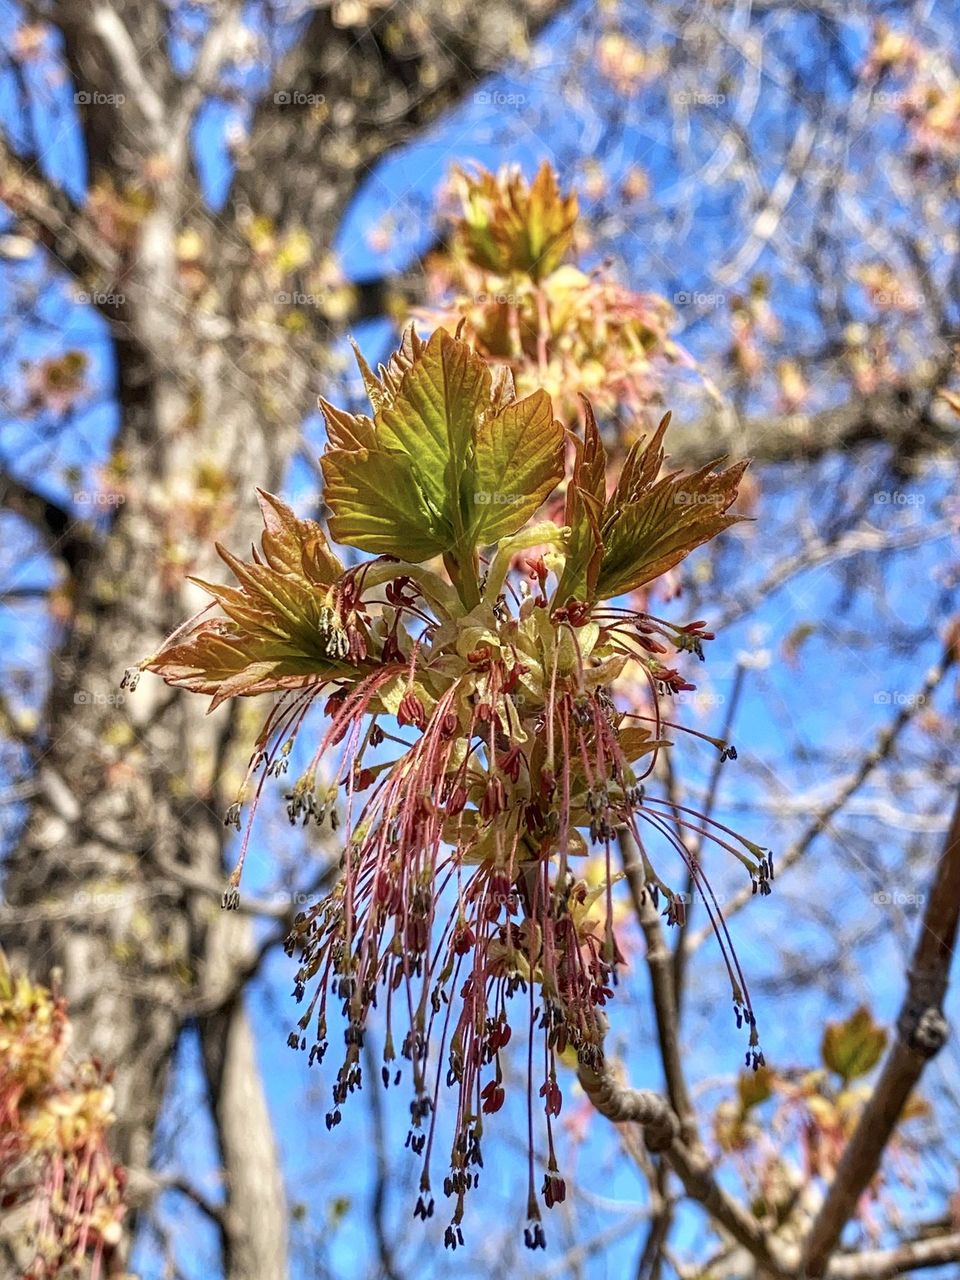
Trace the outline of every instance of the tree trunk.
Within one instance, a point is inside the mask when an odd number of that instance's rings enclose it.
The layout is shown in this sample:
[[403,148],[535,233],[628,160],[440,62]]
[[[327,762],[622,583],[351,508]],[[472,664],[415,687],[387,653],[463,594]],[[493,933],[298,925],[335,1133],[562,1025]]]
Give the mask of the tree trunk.
[[[227,1280],[287,1280],[287,1209],[275,1138],[257,1061],[254,1036],[241,994],[220,1011],[202,1020],[200,1030],[203,1061],[227,1179],[229,1212],[224,1231],[224,1273]],[[228,982],[238,958],[225,938],[217,949],[224,982]],[[221,927],[237,917],[225,917],[210,934],[233,934],[235,942],[238,929]]]
[[[176,1041],[192,1001],[224,987],[224,969],[246,952],[246,922],[184,884],[178,870],[216,884],[224,880],[224,811],[233,798],[220,793],[221,765],[233,746],[234,718],[226,708],[206,717],[204,702],[146,679],[134,695],[120,687],[125,672],[206,599],[184,576],[185,567],[206,578],[222,577],[209,549],[214,536],[242,549],[258,532],[254,485],[278,486],[295,442],[307,383],[301,364],[289,363],[285,425],[263,411],[261,394],[239,370],[244,354],[235,343],[206,341],[157,310],[149,289],[149,251],[145,253],[141,324],[151,335],[152,353],[119,362],[124,417],[117,446],[134,481],[102,546],[92,546],[76,574],[75,614],[63,649],[56,655],[46,720],[50,734],[38,770],[39,791],[6,880],[6,897],[20,917],[2,936],[3,946],[39,981],[58,971],[76,1031],[78,1050],[116,1065],[115,1156],[133,1169],[149,1168],[153,1134]],[[265,1098],[254,1064],[251,1031],[239,999],[203,1025],[204,1048],[232,1197],[230,1220],[243,1225],[228,1262],[230,1280],[268,1280],[285,1275],[283,1192]],[[204,481],[221,497],[221,515],[213,521],[190,500]]]

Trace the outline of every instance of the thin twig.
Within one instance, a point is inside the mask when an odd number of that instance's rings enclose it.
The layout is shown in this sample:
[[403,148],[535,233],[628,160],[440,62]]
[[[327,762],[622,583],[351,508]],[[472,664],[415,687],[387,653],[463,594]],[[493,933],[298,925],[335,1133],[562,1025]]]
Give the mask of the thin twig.
[[[956,655],[954,645],[947,645],[938,662],[928,671],[918,695],[905,699],[894,719],[879,734],[874,746],[862,758],[857,768],[846,780],[828,804],[819,809],[801,834],[785,852],[777,854],[777,871],[781,874],[799,860],[817,837],[825,832],[831,821],[878,767],[889,758],[902,731],[928,702],[953,665]],[[737,892],[726,904],[723,918],[728,919],[751,901],[753,891],[747,889]],[[697,950],[712,934],[712,928],[704,927],[686,938],[685,949],[688,953]]]

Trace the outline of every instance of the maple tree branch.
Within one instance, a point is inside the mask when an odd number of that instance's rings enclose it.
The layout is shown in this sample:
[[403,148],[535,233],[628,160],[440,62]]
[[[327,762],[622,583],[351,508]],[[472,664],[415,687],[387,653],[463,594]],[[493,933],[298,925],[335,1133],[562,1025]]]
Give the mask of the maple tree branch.
[[[227,209],[249,206],[278,225],[320,226],[342,213],[357,186],[358,177],[369,172],[381,157],[410,139],[463,98],[469,87],[525,53],[532,38],[567,5],[565,0],[492,0],[480,10],[462,0],[423,0],[412,22],[402,8],[339,24],[330,5],[315,6],[298,39],[278,63],[270,86],[253,111],[248,146],[239,154]],[[296,97],[342,106],[336,132],[292,105]],[[261,174],[271,169],[279,179],[264,185]]]
[[658,1034],[657,1039],[670,1103],[679,1120],[684,1141],[694,1144],[698,1141],[694,1113],[686,1083],[680,1054],[678,1005],[674,983],[672,953],[666,944],[658,913],[645,889],[642,867],[637,857],[635,842],[631,834],[625,830],[620,834],[620,847],[625,876],[633,907],[646,941],[646,959],[649,972]]
[[[386,1209],[391,1167],[386,1152],[386,1130],[383,1105],[380,1092],[375,1086],[366,1092],[373,1139],[373,1153],[375,1164],[375,1178],[370,1204],[370,1212],[379,1259],[381,1280],[401,1280],[401,1273],[398,1269],[393,1244],[388,1233],[386,1218]],[[379,1065],[368,1038],[364,1046],[364,1068],[372,1081],[379,1075]]]
[[[688,1196],[699,1204],[733,1239],[753,1256],[768,1276],[809,1280],[822,1275],[828,1280],[888,1280],[911,1271],[943,1265],[960,1259],[960,1233],[953,1232],[937,1237],[911,1241],[889,1249],[865,1251],[833,1257],[815,1272],[809,1259],[800,1260],[794,1250],[773,1239],[753,1215],[723,1189],[715,1177],[712,1163],[705,1153],[694,1150],[681,1136],[679,1119],[667,1099],[652,1090],[634,1088],[618,1079],[610,1063],[598,1070],[582,1063],[578,1069],[578,1080],[595,1109],[614,1124],[636,1124],[642,1127],[647,1148],[660,1155],[680,1180]],[[939,904],[927,917],[936,921],[932,934],[923,933],[928,941],[917,948],[938,957],[946,944],[946,935],[936,929],[956,930],[956,917],[960,902],[960,808],[958,804],[950,859],[946,859],[930,900]],[[918,1014],[909,997],[904,1004],[917,1035],[939,1026],[927,1009]],[[874,1139],[882,1155],[900,1108],[890,1122]],[[873,1138],[873,1123],[866,1112],[859,1128]],[[875,1164],[850,1203],[851,1210],[875,1171]],[[919,1071],[929,1060],[921,1051]],[[873,1096],[880,1093],[887,1067]],[[904,1102],[916,1080],[905,1089]],[[916,1048],[908,1050],[917,1058]],[[838,1180],[845,1164],[842,1160]]]
[[128,1167],[126,1171],[128,1180],[130,1206],[139,1209],[146,1206],[157,1197],[168,1192],[176,1192],[186,1197],[216,1226],[222,1237],[227,1229],[230,1215],[227,1207],[212,1200],[188,1178],[178,1173],[164,1173],[146,1169]]
[[933,409],[937,390],[947,381],[954,364],[952,345],[957,335],[946,334],[943,338],[946,355],[924,361],[907,380],[823,410],[743,418],[729,411],[719,411],[674,432],[669,455],[674,465],[699,466],[726,455],[751,457],[758,463],[775,463],[800,460],[811,461],[832,453],[847,453],[870,444],[887,444],[899,458],[936,450],[955,448],[960,430],[955,413]]
[[[148,154],[167,154],[171,140],[167,108],[176,79],[168,54],[170,9],[159,0],[138,0],[113,6],[106,0],[56,0],[48,16],[62,37],[63,58],[75,91],[74,98],[85,145],[90,187],[107,179],[115,188],[141,171]],[[155,187],[157,198],[163,202],[178,186],[171,182]]]
[[952,1232],[941,1236],[908,1242],[890,1249],[859,1251],[853,1255],[833,1258],[827,1274],[830,1280],[885,1280],[921,1269],[936,1267],[960,1260],[960,1232]]
[[653,1153],[660,1153],[679,1178],[686,1192],[773,1276],[788,1276],[791,1270],[790,1261],[753,1215],[725,1191],[715,1178],[711,1161],[703,1152],[694,1149],[683,1140],[679,1119],[667,1099],[652,1091],[634,1088],[617,1079],[608,1061],[600,1069],[581,1062],[578,1071],[578,1079],[591,1103],[600,1114],[615,1124],[639,1124],[643,1128],[646,1145]]
[[897,1033],[877,1082],[837,1168],[836,1174],[810,1231],[805,1251],[805,1275],[821,1277],[858,1202],[877,1172],[886,1147],[905,1106],[924,1069],[945,1043],[949,1030],[942,1010],[960,921],[960,795],[956,807],[925,910],[908,977],[907,990],[897,1024]]
[[117,253],[101,236],[87,216],[62,189],[48,180],[37,166],[16,153],[0,132],[0,198],[9,208],[21,227],[31,232],[70,275],[77,279],[92,276],[99,280],[113,281],[121,267]]
[[90,30],[100,39],[121,85],[136,107],[147,129],[152,145],[161,150],[167,142],[167,112],[162,98],[148,78],[129,30],[112,5],[101,0],[89,10],[88,21]]
[[9,511],[23,520],[41,537],[50,553],[62,559],[72,573],[91,550],[92,540],[87,526],[64,508],[18,479],[4,469],[0,469],[0,508]]
[[909,550],[953,535],[953,528],[947,521],[929,522],[925,527],[908,527],[895,531],[861,525],[848,529],[837,537],[812,536],[796,551],[775,562],[759,583],[742,593],[738,593],[725,605],[723,612],[710,618],[710,626],[717,631],[731,626],[793,579],[823,566],[835,565],[848,558],[865,553],[883,553]]
[[[817,810],[798,838],[782,853],[777,853],[777,871],[780,876],[803,856],[815,839],[826,831],[830,823],[879,766],[889,758],[904,729],[930,701],[932,695],[942,682],[956,660],[956,646],[951,642],[946,645],[940,659],[929,669],[917,694],[904,700],[897,713],[878,735],[872,748],[863,755],[856,770],[848,776],[829,802]],[[751,901],[751,889],[734,893],[724,908],[724,918],[728,919]],[[684,951],[688,955],[699,948],[712,934],[712,928],[708,924],[684,939]]]
[[225,0],[220,14],[213,17],[188,79],[184,83],[172,113],[171,130],[173,141],[171,149],[178,164],[182,159],[183,153],[188,143],[190,130],[207,96],[214,90],[218,76],[229,59],[233,46],[241,34],[243,7],[239,0]]

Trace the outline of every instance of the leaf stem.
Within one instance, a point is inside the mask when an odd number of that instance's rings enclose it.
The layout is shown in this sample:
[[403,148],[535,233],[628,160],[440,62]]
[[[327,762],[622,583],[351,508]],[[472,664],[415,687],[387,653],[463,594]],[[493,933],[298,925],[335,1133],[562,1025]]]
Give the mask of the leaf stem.
[[452,583],[464,607],[468,612],[481,603],[477,554],[475,548],[468,546],[443,553],[443,562]]

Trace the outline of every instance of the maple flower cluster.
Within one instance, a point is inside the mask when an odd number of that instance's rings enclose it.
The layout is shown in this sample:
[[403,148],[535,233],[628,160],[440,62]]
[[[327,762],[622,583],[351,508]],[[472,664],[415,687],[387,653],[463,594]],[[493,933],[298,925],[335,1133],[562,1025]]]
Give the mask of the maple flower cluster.
[[95,1061],[72,1062],[69,1052],[71,1028],[63,999],[12,971],[0,951],[0,1206],[9,1213],[24,1205],[29,1211],[28,1239],[34,1251],[24,1273],[24,1280],[46,1280],[88,1265],[93,1280],[101,1273],[101,1263],[120,1239],[124,1205],[125,1171],[110,1158],[106,1134],[113,1121],[112,1090]]
[[659,396],[662,369],[667,365],[693,369],[693,359],[671,335],[677,317],[668,300],[654,293],[633,291],[617,281],[609,261],[584,271],[577,263],[587,233],[580,217],[576,192],[562,192],[555,172],[546,161],[529,183],[517,168],[505,168],[499,172],[454,170],[449,184],[455,206],[446,247],[428,258],[428,285],[434,305],[421,314],[430,325],[463,323],[463,333],[486,358],[511,365],[520,393],[545,388],[564,421],[582,417],[579,397],[586,394],[600,416],[621,411],[629,423]]
[[[671,663],[676,653],[702,654],[710,635],[699,620],[682,626],[612,603],[650,582],[738,518],[730,512],[745,465],[661,474],[666,421],[631,449],[612,493],[607,493],[605,448],[591,411],[582,437],[564,430],[542,389],[518,400],[509,368],[490,366],[470,345],[441,329],[425,342],[412,329],[377,375],[359,358],[372,413],[347,413],[322,400],[329,440],[322,464],[332,539],[371,555],[345,568],[317,522],[301,519],[276,497],[260,494],[266,532],[251,564],[221,551],[239,586],[204,584],[220,610],[190,620],[141,666],[218,702],[234,696],[279,693],[257,744],[243,794],[260,793],[267,775],[284,772],[295,733],[321,693],[328,725],[314,756],[287,796],[291,821],[343,820],[342,874],[331,895],[299,916],[288,946],[299,959],[295,994],[306,1006],[290,1042],[320,1060],[338,1033],[344,1046],[327,1127],[339,1124],[343,1103],[361,1085],[364,1041],[374,1007],[384,1023],[383,1084],[400,1083],[404,1061],[412,1084],[410,1147],[424,1159],[416,1214],[431,1216],[441,1087],[455,1095],[452,1146],[443,1156],[443,1190],[453,1203],[447,1245],[461,1244],[464,1197],[480,1178],[484,1125],[505,1104],[505,1056],[521,1008],[526,1029],[529,1168],[527,1244],[543,1245],[540,1202],[552,1207],[566,1195],[553,1135],[562,1104],[561,1055],[602,1065],[604,1016],[623,959],[613,930],[614,852],[618,838],[635,840],[647,887],[676,921],[684,903],[654,868],[645,837],[653,833],[686,863],[717,924],[738,1014],[749,1026],[748,1060],[761,1061],[748,993],[698,858],[692,861],[677,830],[708,836],[741,860],[764,891],[773,869],[766,851],[690,809],[649,796],[644,785],[667,741],[659,700],[691,686]],[[650,715],[618,708],[618,681],[645,681]],[[534,517],[566,480],[562,524]],[[539,1111],[546,1136],[543,1181],[535,1176],[534,1116]],[[593,848],[607,872],[599,886],[577,871]],[[235,903],[250,823],[226,900]]]

